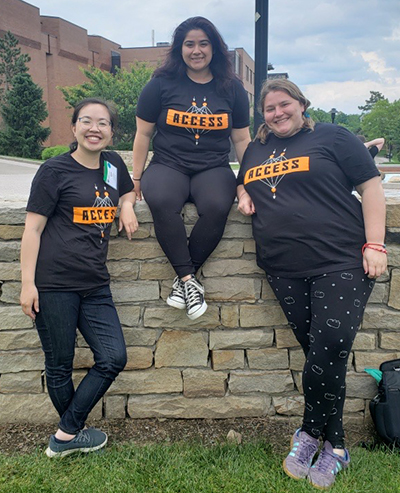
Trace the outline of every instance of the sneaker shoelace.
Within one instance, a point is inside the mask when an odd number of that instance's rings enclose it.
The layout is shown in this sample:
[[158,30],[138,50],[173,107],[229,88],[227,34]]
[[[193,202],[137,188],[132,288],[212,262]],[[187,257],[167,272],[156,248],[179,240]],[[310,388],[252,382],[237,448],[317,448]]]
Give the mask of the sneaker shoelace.
[[328,452],[327,452],[325,448],[323,448],[321,452],[317,462],[314,467],[315,467],[317,471],[322,473],[323,474],[328,473],[326,472],[332,471],[340,464],[339,460]]
[[192,306],[196,304],[201,304],[202,302],[202,294],[204,290],[203,289],[201,285],[193,279],[191,279],[185,282],[185,294],[186,300],[189,306]]
[[76,436],[75,441],[77,443],[90,443],[90,436],[87,430],[81,430],[79,434]]
[[182,280],[178,277],[176,277],[173,283],[172,288],[172,292],[173,296],[175,294],[179,296],[184,297],[184,284]]
[[302,440],[298,442],[294,445],[297,445],[298,452],[298,456],[297,460],[301,463],[304,464],[308,464],[310,460],[310,456],[311,457],[315,454],[317,450],[317,446],[306,438],[302,437]]

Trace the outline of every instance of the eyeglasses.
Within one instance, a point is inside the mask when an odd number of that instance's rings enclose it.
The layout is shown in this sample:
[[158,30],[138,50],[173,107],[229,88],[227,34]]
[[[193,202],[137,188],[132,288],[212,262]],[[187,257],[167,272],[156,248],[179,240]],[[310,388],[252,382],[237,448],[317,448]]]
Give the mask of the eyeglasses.
[[84,128],[92,128],[94,124],[99,130],[103,130],[110,126],[111,126],[111,122],[105,119],[100,120],[96,122],[91,119],[87,117],[79,117],[78,120]]

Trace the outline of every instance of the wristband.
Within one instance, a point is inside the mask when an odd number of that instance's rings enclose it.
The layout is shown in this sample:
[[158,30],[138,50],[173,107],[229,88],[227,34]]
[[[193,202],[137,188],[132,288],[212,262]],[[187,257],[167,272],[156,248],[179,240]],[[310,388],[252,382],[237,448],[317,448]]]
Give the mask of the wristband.
[[133,180],[136,181],[141,181],[141,178],[138,179],[133,177]]
[[362,248],[362,254],[364,254],[365,249],[368,248],[373,250],[378,251],[382,253],[387,254],[386,246],[385,244],[373,243],[368,242],[364,244]]

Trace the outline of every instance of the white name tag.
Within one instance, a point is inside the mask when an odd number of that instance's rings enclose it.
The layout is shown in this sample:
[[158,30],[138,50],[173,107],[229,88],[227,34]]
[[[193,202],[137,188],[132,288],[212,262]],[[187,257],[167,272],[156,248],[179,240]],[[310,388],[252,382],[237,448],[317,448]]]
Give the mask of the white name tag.
[[117,190],[117,185],[118,171],[116,167],[109,162],[108,161],[104,161],[104,182],[113,188]]

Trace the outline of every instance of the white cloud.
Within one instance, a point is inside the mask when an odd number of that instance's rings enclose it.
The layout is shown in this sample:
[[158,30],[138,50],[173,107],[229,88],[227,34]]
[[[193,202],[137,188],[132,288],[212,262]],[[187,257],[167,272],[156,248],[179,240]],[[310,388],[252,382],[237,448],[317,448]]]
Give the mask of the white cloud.
[[362,59],[368,63],[370,71],[375,72],[381,76],[388,72],[397,70],[393,67],[386,67],[386,63],[384,59],[379,56],[377,52],[361,52]]

